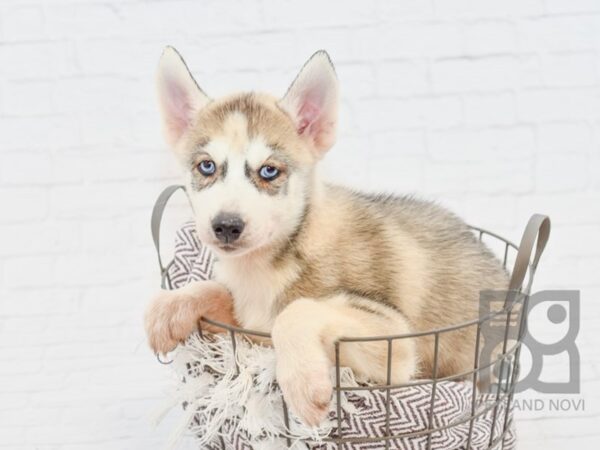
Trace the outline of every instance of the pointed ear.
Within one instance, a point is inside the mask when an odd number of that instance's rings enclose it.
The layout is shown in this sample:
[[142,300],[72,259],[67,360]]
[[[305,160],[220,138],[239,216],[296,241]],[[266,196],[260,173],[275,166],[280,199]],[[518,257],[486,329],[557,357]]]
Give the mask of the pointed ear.
[[168,144],[174,147],[179,141],[182,136],[189,128],[196,113],[210,102],[209,97],[200,89],[179,53],[172,47],[166,47],[160,59],[156,77],[159,105],[162,117],[163,127]]
[[314,54],[305,64],[298,75],[289,88],[284,98],[280,100],[280,106],[290,114],[296,126],[297,133],[302,137],[307,140],[314,150],[316,155],[320,157],[334,144],[336,137],[338,106],[338,83],[334,68],[329,55],[322,50]]

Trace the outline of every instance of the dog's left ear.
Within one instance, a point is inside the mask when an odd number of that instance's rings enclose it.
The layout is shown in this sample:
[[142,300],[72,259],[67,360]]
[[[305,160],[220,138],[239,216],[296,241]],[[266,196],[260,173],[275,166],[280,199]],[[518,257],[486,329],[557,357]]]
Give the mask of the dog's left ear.
[[315,152],[316,156],[320,157],[334,144],[336,136],[338,109],[338,84],[334,67],[329,56],[324,50],[315,53],[305,64],[298,75],[289,88],[285,96],[279,102],[280,106],[290,114],[295,124],[297,132],[302,138],[306,139]]

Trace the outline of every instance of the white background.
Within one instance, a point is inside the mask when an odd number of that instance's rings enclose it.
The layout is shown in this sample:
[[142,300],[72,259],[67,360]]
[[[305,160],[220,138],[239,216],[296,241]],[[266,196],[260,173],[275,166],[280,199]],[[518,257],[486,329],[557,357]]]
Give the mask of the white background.
[[[519,425],[522,449],[597,448],[600,393],[600,359],[594,345],[600,326],[600,176],[600,2],[596,0],[511,0],[293,1],[247,0],[239,1],[3,0],[0,11],[0,447],[14,449],[115,449],[162,448],[179,414],[175,412],[156,430],[147,419],[160,404],[170,380],[167,369],[158,365],[146,347],[141,324],[144,306],[159,282],[149,231],[150,208],[161,188],[177,180],[176,167],[161,138],[153,88],[154,69],[164,44],[173,44],[184,54],[201,87],[214,96],[250,87],[282,94],[305,59],[317,49],[326,48],[336,63],[343,97],[339,140],[324,165],[332,178],[363,189],[418,193],[450,207],[472,223],[493,229],[517,241],[531,213],[544,212],[553,218],[553,232],[535,287],[582,289],[582,325],[578,340],[581,356],[585,412],[538,412],[525,414]],[[569,363],[548,363],[552,377]]]

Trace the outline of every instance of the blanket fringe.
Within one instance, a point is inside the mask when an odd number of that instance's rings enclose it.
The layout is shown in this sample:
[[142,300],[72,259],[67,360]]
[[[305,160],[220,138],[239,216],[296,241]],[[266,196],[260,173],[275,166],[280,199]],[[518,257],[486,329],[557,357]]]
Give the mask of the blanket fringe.
[[[169,395],[169,400],[165,402],[155,416],[155,423],[159,423],[169,411],[178,405],[184,405],[185,413],[168,440],[168,448],[173,449],[188,430],[197,437],[197,442],[201,447],[218,442],[225,426],[235,426],[235,433],[243,433],[259,449],[280,449],[282,436],[295,442],[294,448],[308,448],[300,441],[309,440],[320,442],[329,434],[336,424],[328,420],[318,427],[308,427],[290,412],[288,429],[285,424],[283,413],[283,401],[275,379],[275,353],[273,348],[255,344],[242,337],[236,338],[235,352],[231,339],[223,335],[215,335],[208,338],[194,334],[174,352],[172,366],[180,380]],[[341,372],[342,386],[358,386],[351,369],[343,368]],[[341,407],[344,412],[351,413],[356,409],[343,395]],[[331,406],[331,411],[335,411],[335,400]]]

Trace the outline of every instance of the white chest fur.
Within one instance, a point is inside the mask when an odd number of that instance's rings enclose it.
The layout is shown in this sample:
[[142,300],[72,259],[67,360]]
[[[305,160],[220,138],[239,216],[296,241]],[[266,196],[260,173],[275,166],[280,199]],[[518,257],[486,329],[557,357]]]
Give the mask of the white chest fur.
[[266,332],[270,332],[277,314],[276,301],[288,284],[296,278],[298,271],[293,267],[288,267],[275,269],[269,264],[244,259],[242,260],[222,260],[217,262],[214,270],[216,280],[226,286],[230,291],[234,299],[234,307],[236,318],[244,328]]

